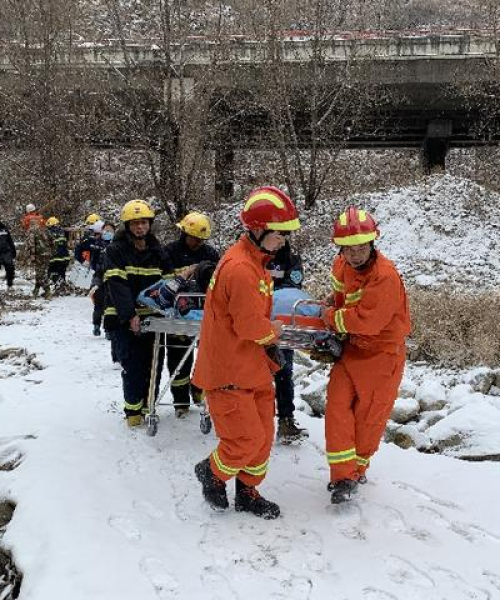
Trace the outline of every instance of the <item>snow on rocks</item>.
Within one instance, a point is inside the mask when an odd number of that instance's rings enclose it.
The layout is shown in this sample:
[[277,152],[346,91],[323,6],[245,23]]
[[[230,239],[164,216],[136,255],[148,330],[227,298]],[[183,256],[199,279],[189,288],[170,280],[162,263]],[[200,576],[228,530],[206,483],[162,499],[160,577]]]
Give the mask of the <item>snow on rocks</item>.
[[391,414],[391,419],[399,424],[404,424],[415,419],[418,415],[420,411],[420,406],[418,400],[414,397],[410,397],[398,397]]
[[[500,460],[500,403],[498,397],[490,393],[496,386],[492,384],[497,381],[498,371],[482,368],[463,373],[455,373],[441,374],[440,380],[430,376],[430,368],[409,365],[402,387],[402,394],[398,398],[386,430],[385,441],[394,443],[403,448],[413,447],[426,452],[439,452],[446,455],[471,460]],[[410,395],[413,388],[414,396]]]
[[446,391],[442,384],[437,379],[427,379],[417,389],[415,397],[419,405],[421,410],[429,411],[432,410],[439,410],[446,405]]
[[9,346],[0,346],[0,379],[4,379],[13,376],[22,376],[26,375],[33,370],[42,370],[44,367],[40,361],[36,357],[35,353],[30,353],[24,348]]

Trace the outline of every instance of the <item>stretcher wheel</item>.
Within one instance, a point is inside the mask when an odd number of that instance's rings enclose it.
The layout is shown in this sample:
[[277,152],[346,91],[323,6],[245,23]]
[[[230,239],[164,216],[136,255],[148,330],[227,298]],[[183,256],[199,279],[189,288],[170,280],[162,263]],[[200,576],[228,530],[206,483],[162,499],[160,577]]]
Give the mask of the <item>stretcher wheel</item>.
[[201,413],[200,418],[200,429],[202,433],[206,435],[209,434],[212,428],[212,424],[211,420],[210,415]]
[[147,434],[151,436],[155,436],[157,434],[159,418],[155,415],[146,415],[146,420]]

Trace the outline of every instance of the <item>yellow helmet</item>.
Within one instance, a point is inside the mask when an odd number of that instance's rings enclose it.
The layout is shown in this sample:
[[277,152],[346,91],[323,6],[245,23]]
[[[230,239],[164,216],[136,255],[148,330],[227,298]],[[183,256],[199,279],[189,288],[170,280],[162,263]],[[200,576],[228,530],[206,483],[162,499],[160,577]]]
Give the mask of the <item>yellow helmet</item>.
[[152,219],[155,217],[155,213],[151,207],[148,203],[144,201],[139,199],[135,199],[128,202],[123,206],[121,213],[121,221],[126,222],[137,219]]
[[92,213],[88,215],[85,221],[86,225],[92,225],[101,220],[101,218],[98,214],[94,213]]
[[45,223],[47,227],[51,227],[59,225],[60,222],[59,219],[54,216],[52,216],[48,218]]
[[195,211],[189,213],[178,223],[176,225],[179,229],[188,235],[197,238],[205,240],[210,238],[211,234],[211,224],[209,218],[203,214]]

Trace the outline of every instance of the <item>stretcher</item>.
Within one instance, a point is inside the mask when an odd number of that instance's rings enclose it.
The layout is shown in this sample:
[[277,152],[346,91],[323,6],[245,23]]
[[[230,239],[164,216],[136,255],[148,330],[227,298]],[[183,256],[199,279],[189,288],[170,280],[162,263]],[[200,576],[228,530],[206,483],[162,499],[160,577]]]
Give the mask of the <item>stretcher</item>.
[[[161,400],[188,358],[194,351],[199,339],[201,321],[188,321],[174,312],[167,314],[158,308],[158,316],[152,316],[145,319],[141,325],[141,332],[154,332],[154,344],[147,404],[148,411],[145,417],[148,435],[154,436],[157,432],[159,419],[157,412],[157,407],[163,404]],[[334,359],[339,358],[342,352],[342,340],[333,332],[327,329],[322,319],[318,317],[301,316],[297,313],[301,304],[321,304],[313,300],[299,300],[294,303],[291,315],[276,315],[276,320],[280,320],[284,323],[279,341],[277,345],[279,349],[298,350],[331,354]],[[182,359],[156,398],[155,391],[159,357],[163,334],[181,335],[189,337],[192,341],[186,349]],[[202,404],[200,416],[200,429],[202,433],[207,434],[211,431],[212,426],[206,399]],[[204,294],[197,294],[192,293],[178,295],[174,304],[174,309],[178,299],[188,297],[204,297]]]
[[[181,370],[189,356],[193,353],[198,342],[201,322],[183,319],[176,309],[178,300],[182,298],[205,298],[204,294],[199,293],[181,294],[177,294],[172,311],[167,312],[160,309],[154,309],[159,315],[148,317],[141,323],[141,333],[154,333],[154,343],[147,403],[147,413],[145,417],[146,426],[148,435],[155,436],[157,432],[159,419],[156,407],[166,403],[161,402],[172,382]],[[191,337],[191,343],[186,349],[181,360],[156,398],[156,382],[158,371],[160,350],[165,334]],[[200,428],[203,433],[209,433],[211,429],[211,422],[205,405],[203,403],[200,418]],[[163,345],[168,353],[166,341]]]

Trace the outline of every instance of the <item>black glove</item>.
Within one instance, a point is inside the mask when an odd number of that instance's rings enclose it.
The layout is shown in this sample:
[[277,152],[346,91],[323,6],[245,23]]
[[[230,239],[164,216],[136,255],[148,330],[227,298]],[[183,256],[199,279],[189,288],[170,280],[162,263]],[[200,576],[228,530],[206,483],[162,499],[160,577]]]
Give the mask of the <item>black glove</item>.
[[278,365],[280,370],[286,365],[286,361],[282,351],[277,345],[268,345],[265,349],[267,356],[277,365]]

